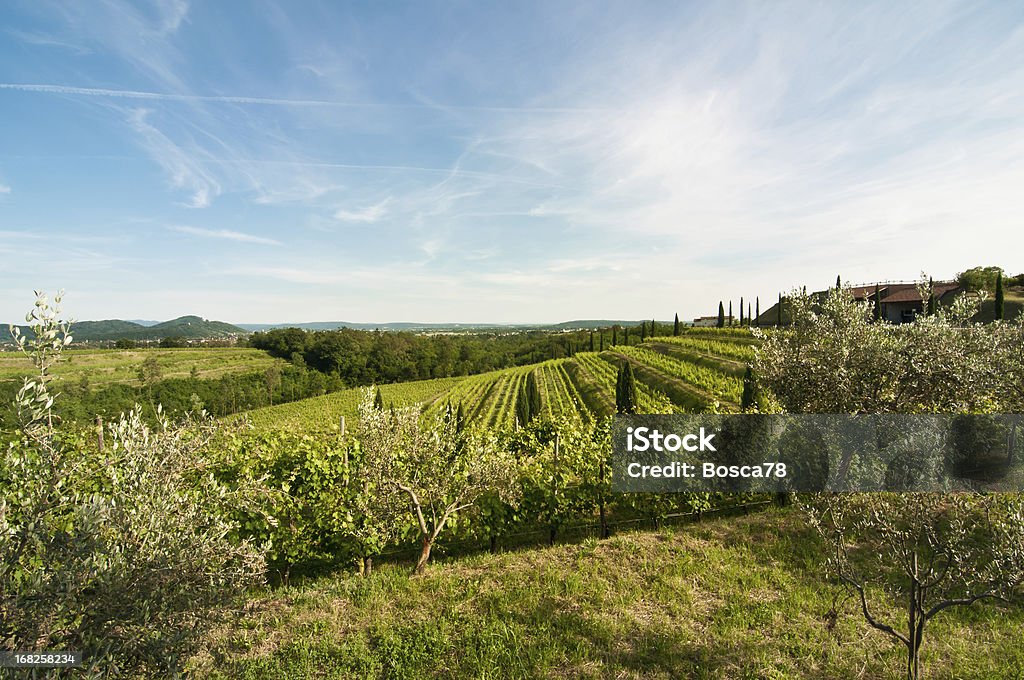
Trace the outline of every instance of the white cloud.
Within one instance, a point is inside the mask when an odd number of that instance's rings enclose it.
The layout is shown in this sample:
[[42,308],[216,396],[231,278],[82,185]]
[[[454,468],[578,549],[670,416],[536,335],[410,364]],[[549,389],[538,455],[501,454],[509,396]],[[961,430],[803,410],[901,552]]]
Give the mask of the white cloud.
[[388,198],[374,205],[363,208],[353,209],[339,209],[334,212],[334,218],[339,221],[371,223],[380,220],[386,213],[390,198]]
[[0,184],[0,194],[10,194],[12,190],[10,186],[2,184]]
[[283,244],[278,240],[226,229],[205,229],[187,226],[175,226],[169,228],[177,232],[201,237],[228,240],[237,242],[279,246]]

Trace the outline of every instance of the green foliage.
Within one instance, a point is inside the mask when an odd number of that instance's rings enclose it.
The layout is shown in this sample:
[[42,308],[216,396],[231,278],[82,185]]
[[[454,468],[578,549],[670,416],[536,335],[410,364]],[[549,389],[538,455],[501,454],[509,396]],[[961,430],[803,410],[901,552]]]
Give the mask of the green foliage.
[[157,430],[145,426],[137,409],[111,424],[102,450],[55,419],[49,372],[71,339],[68,324],[58,320],[60,295],[51,306],[44,294],[37,293],[36,307],[27,319],[32,327],[31,341],[15,331],[19,347],[28,354],[39,373],[25,380],[18,395],[19,430],[0,460],[0,647],[40,651],[71,649],[84,651],[88,674],[153,675],[166,677],[178,673],[200,637],[263,573],[263,553],[251,543],[231,540],[235,526],[227,517],[230,508],[253,498],[259,489],[242,485],[229,490],[211,474],[210,443],[219,430],[212,421],[200,419],[174,426],[163,420]]
[[957,282],[970,291],[985,291],[991,293],[995,291],[997,281],[1001,276],[1003,272],[1002,268],[994,266],[982,267],[984,266],[977,266],[960,273],[957,276]]

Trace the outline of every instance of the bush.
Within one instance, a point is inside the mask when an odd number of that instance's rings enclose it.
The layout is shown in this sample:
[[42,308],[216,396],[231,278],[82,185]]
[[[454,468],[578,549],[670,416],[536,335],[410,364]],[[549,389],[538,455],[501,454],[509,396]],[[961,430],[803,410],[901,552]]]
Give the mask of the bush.
[[203,415],[173,426],[165,420],[154,430],[145,425],[137,408],[108,426],[106,446],[97,446],[90,436],[61,427],[53,412],[54,396],[48,391],[49,370],[71,338],[67,324],[58,321],[60,295],[52,308],[40,293],[29,318],[36,336],[31,342],[15,335],[19,345],[34,361],[38,375],[25,381],[17,396],[20,427],[0,465],[0,647],[27,650],[75,649],[85,653],[86,675],[176,675],[201,633],[264,573],[263,551],[251,543],[230,540],[236,528],[227,518],[230,507],[249,501],[256,488],[229,490],[210,473],[210,444],[220,427]]

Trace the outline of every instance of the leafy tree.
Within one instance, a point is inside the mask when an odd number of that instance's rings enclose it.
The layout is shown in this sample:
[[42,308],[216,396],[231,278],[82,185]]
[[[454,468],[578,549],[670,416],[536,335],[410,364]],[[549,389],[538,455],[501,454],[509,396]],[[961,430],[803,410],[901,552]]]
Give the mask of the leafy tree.
[[957,276],[958,283],[969,291],[979,291],[994,292],[997,279],[1003,272],[1002,268],[994,266],[985,267],[977,266],[960,273]]
[[379,471],[382,491],[397,495],[404,499],[413,517],[422,550],[412,573],[423,574],[434,544],[454,516],[472,506],[483,495],[494,492],[503,500],[511,500],[515,494],[516,463],[508,451],[500,448],[493,434],[469,429],[457,432],[455,418],[424,419],[416,406],[386,411],[371,406],[370,391],[366,391],[361,409],[360,439],[367,466]]
[[264,376],[269,405],[273,406],[273,399],[275,391],[280,387],[282,372],[280,367],[276,363],[265,369]]
[[717,327],[721,328],[725,326],[725,317],[724,306],[722,302],[720,301],[718,313]]
[[995,289],[995,320],[1004,320],[1004,296],[1002,272],[1000,270],[997,274]]
[[632,364],[628,361],[623,361],[620,367],[617,375],[616,390],[616,411],[619,413],[631,414],[637,412],[639,401],[639,397],[634,375]]
[[134,349],[138,346],[137,345],[136,341],[131,339],[126,338],[122,338],[115,342],[115,349],[127,350]]

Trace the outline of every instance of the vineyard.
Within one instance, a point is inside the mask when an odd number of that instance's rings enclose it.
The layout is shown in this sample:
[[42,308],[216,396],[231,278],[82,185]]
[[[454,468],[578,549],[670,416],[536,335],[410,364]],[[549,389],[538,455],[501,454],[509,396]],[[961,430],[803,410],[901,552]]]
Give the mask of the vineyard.
[[[379,386],[385,405],[403,406],[418,405],[427,415],[437,415],[449,404],[456,408],[461,404],[468,421],[496,429],[514,423],[516,399],[531,372],[536,378],[541,396],[542,414],[583,424],[614,413],[616,372],[621,362],[630,361],[636,372],[641,410],[648,412],[698,412],[714,408],[727,411],[737,409],[743,389],[741,377],[747,363],[753,360],[758,340],[746,329],[691,329],[681,337],[655,337],[640,345],[616,345],[602,352],[580,352],[571,357],[471,376],[398,383]],[[249,421],[259,430],[281,429],[314,432],[337,431],[341,416],[353,422],[362,388],[352,388],[335,393],[248,412]]]

